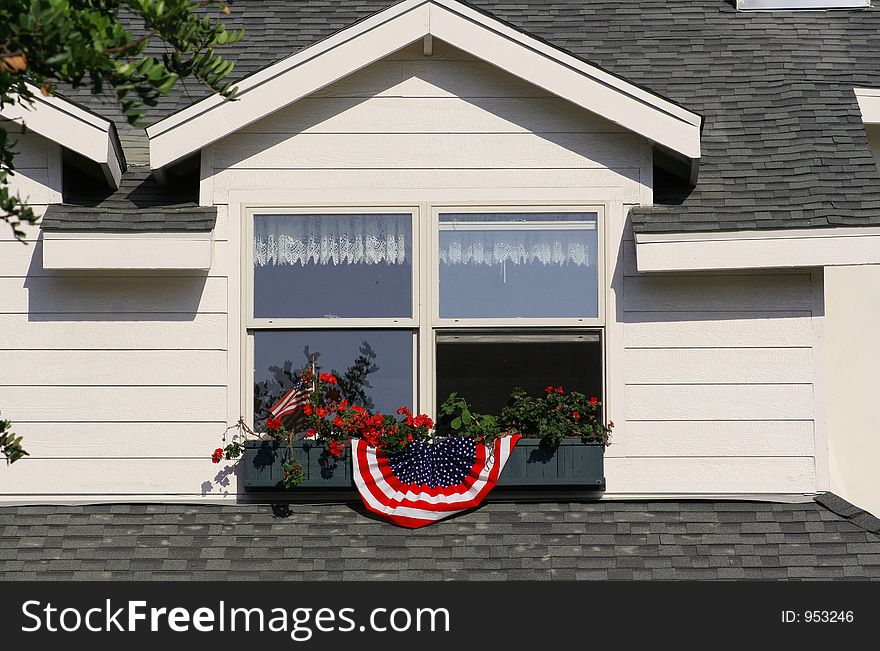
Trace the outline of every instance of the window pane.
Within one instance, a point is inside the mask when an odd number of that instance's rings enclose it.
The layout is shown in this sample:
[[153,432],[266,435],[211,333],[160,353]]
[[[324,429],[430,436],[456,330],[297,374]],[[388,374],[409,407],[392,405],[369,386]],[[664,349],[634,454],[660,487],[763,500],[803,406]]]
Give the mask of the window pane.
[[598,215],[594,213],[554,213],[476,214],[441,214],[439,228],[440,317],[445,318],[535,318],[598,317]]
[[408,214],[371,214],[367,215],[255,215],[254,220],[254,316],[258,318],[355,318],[408,317],[412,316],[412,216]]
[[293,384],[296,373],[309,363],[310,356],[316,356],[316,366],[319,371],[333,372],[339,378],[344,397],[367,408],[392,413],[402,405],[413,406],[413,333],[407,330],[285,330],[261,330],[254,333],[255,428],[261,428],[270,409]]
[[563,386],[566,391],[579,391],[587,395],[601,397],[602,383],[601,343],[599,333],[573,332],[569,333],[495,333],[491,334],[455,333],[438,333],[436,342],[437,404],[441,404],[452,391],[458,392],[480,413],[498,414],[515,387],[521,387],[533,395],[541,393],[547,385]]

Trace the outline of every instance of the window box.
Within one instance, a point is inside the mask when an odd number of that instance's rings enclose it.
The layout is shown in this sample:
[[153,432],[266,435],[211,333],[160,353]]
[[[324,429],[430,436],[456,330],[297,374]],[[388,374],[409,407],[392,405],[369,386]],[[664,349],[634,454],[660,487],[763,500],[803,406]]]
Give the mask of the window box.
[[310,441],[294,441],[290,449],[286,441],[245,441],[243,456],[240,465],[242,482],[245,489],[265,489],[284,490],[282,483],[283,463],[290,458],[291,452],[304,471],[307,478],[293,490],[310,489],[349,489],[353,487],[352,481],[350,453],[347,449],[339,460],[325,454],[324,446]]
[[578,439],[563,439],[557,448],[553,448],[542,445],[540,439],[522,439],[516,444],[497,483],[498,487],[522,488],[541,487],[579,487],[603,490],[605,486],[604,469],[604,443],[585,443]]
[[[496,485],[503,488],[577,487],[603,490],[605,486],[604,469],[604,445],[600,443],[584,443],[577,439],[564,439],[556,449],[542,446],[539,439],[519,439]],[[306,473],[306,479],[293,490],[316,489],[349,489],[353,487],[350,453],[348,449],[332,470],[327,464],[331,459],[325,455],[323,446],[307,441],[294,441],[292,449],[283,441],[246,441],[241,465],[243,487],[247,490],[284,490],[282,483],[282,466],[292,452]]]

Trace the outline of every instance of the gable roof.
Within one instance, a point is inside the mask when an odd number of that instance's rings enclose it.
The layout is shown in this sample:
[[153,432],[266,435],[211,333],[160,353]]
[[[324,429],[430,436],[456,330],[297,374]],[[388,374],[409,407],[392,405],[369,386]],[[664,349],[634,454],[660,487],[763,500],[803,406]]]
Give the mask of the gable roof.
[[[630,82],[703,116],[699,181],[694,188],[666,184],[656,178],[654,206],[631,212],[635,232],[721,231],[880,225],[880,175],[869,148],[853,87],[880,88],[880,7],[858,11],[813,12],[807,11],[738,12],[729,0],[589,0],[556,0],[551,4],[538,0],[469,0],[470,6]],[[316,0],[277,3],[235,0],[229,27],[246,29],[246,39],[223,50],[235,62],[238,79],[260,71],[266,64],[300,51],[394,4],[389,0],[360,0],[356,3]],[[132,157],[145,149],[144,133],[128,127],[112,101],[70,88],[65,93],[105,115],[112,116]],[[161,120],[206,96],[206,89],[188,80],[148,112],[148,120]]]
[[114,122],[61,96],[44,96],[38,88],[29,85],[34,97],[32,103],[13,102],[0,107],[0,116],[21,125],[38,134],[99,164],[110,187],[117,188],[126,165],[125,159]]
[[559,580],[880,579],[880,521],[834,495],[826,495],[813,502],[798,504],[704,501],[488,504],[460,516],[419,530],[403,530],[365,516],[360,505],[306,504],[179,505],[129,504],[73,506],[0,506],[0,580],[281,580],[496,580]]
[[224,137],[424,37],[431,36],[441,40],[647,138],[688,159],[699,160],[701,118],[694,113],[463,4],[457,0],[404,0],[240,81],[235,101],[228,101],[218,95],[211,96],[149,127],[151,165],[155,169],[165,167]]

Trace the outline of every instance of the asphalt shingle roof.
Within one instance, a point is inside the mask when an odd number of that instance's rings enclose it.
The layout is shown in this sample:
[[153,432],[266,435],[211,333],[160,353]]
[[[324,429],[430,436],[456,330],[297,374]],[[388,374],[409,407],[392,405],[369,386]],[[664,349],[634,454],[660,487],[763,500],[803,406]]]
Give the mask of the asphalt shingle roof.
[[[853,86],[880,87],[880,10],[817,12],[808,11],[738,12],[728,0],[541,0],[471,0],[471,5],[704,116],[703,151],[698,185],[691,191],[657,189],[654,208],[633,211],[635,231],[722,230],[880,225],[880,174],[870,153]],[[356,4],[329,0],[235,0],[230,25],[247,30],[246,39],[224,51],[236,64],[236,78],[250,74],[395,3],[384,0],[359,0]],[[74,99],[115,120],[132,161],[145,147],[142,133],[128,128],[113,105],[83,92],[69,91]],[[150,112],[149,121],[156,121],[206,95],[203,87],[187,82]]]
[[358,505],[172,505],[0,506],[0,580],[82,580],[279,580],[428,580],[781,579],[880,579],[880,521],[832,494],[813,502],[797,504],[719,501],[693,502],[496,503],[416,531],[401,529],[368,517]]
[[215,226],[217,207],[201,207],[193,199],[180,192],[181,186],[161,187],[145,166],[132,166],[124,173],[118,191],[96,193],[96,185],[85,185],[91,190],[90,194],[64,193],[64,203],[49,205],[42,221],[42,229],[52,231],[169,231],[211,231]]

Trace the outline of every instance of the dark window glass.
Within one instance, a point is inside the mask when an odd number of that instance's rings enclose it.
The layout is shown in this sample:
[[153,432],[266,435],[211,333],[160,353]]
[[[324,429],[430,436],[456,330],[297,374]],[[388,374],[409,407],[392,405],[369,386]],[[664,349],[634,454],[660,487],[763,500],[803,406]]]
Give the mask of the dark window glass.
[[477,412],[498,414],[515,387],[521,387],[532,394],[540,394],[548,385],[563,386],[566,391],[579,391],[587,395],[601,397],[602,383],[602,364],[600,335],[592,332],[550,333],[438,333],[436,342],[437,400],[439,406],[453,390],[466,398]]

